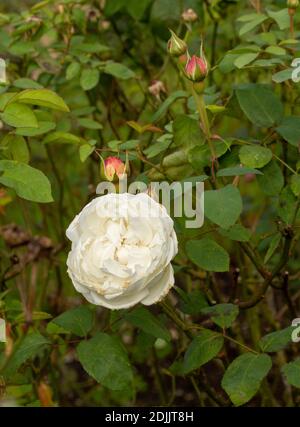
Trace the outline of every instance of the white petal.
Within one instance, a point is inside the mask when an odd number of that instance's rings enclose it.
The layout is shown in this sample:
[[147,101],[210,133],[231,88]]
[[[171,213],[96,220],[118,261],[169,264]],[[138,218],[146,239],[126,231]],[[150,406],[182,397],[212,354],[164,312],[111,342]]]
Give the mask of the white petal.
[[157,276],[148,284],[147,289],[149,293],[141,302],[145,305],[150,305],[155,303],[161,300],[166,296],[170,289],[174,284],[174,275],[172,266],[169,264],[162,273]]

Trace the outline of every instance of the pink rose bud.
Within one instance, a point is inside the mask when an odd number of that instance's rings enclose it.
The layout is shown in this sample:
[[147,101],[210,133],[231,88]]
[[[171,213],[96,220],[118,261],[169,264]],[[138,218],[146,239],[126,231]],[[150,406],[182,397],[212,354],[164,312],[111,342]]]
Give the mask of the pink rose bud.
[[190,58],[189,58],[186,64],[184,71],[186,77],[190,80],[194,82],[199,82],[203,81],[206,77],[208,73],[208,65],[206,60],[204,56],[202,57],[198,57],[194,55]]
[[186,52],[187,48],[187,46],[184,40],[180,39],[172,30],[170,30],[171,34],[171,37],[168,42],[167,47],[169,54],[172,56],[178,57],[182,55]]
[[126,171],[126,166],[119,158],[111,156],[112,157],[109,157],[104,160],[102,158],[101,163],[100,174],[102,179],[112,182],[116,182],[123,176]]

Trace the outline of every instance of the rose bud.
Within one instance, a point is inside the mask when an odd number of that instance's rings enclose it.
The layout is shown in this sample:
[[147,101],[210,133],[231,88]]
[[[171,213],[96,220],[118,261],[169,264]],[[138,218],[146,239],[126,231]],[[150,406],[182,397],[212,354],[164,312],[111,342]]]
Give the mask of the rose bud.
[[184,40],[180,39],[172,30],[170,30],[171,34],[171,37],[168,42],[167,47],[168,51],[172,57],[173,56],[178,57],[182,55],[186,52],[187,48],[187,46]]
[[159,101],[160,99],[160,94],[162,93],[166,93],[166,89],[164,84],[162,81],[158,80],[153,80],[155,81],[152,81],[150,86],[148,88],[150,94],[157,98]]
[[190,80],[194,82],[200,82],[204,80],[208,74],[208,64],[205,56],[203,50],[203,45],[201,41],[200,52],[200,56],[193,55],[191,58],[188,54],[188,57],[187,62],[183,71],[184,71],[185,76]]
[[126,166],[119,158],[111,156],[111,157],[106,158],[105,160],[101,158],[100,177],[107,181],[113,182],[117,182],[123,176],[126,171]]
[[290,9],[297,9],[299,5],[299,0],[287,0],[287,7]]
[[181,16],[184,21],[187,22],[195,22],[198,18],[198,16],[196,12],[191,8],[189,8],[183,12]]
[[186,77],[190,80],[194,82],[199,82],[203,81],[206,77],[208,73],[208,65],[206,60],[204,56],[200,57],[193,55],[192,57],[188,59],[186,65],[184,69],[184,73]]

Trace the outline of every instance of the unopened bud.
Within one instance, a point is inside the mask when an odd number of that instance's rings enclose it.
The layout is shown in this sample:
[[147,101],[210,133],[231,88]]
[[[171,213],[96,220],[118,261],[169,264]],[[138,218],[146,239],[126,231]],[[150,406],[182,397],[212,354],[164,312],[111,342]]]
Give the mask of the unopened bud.
[[169,54],[176,57],[183,55],[186,51],[187,50],[187,46],[184,40],[180,39],[172,30],[170,30],[171,34],[171,38],[169,40],[167,46]]
[[208,64],[205,56],[203,50],[203,44],[201,40],[200,52],[200,56],[193,55],[191,58],[188,54],[188,56],[186,64],[184,70],[183,70],[186,77],[190,80],[194,82],[200,82],[204,80],[208,74]]
[[122,162],[119,158],[111,156],[111,157],[106,158],[105,160],[101,158],[101,162],[100,173],[101,178],[107,181],[113,182],[117,182],[127,171],[126,170],[126,164]]
[[189,58],[186,64],[184,71],[186,77],[190,80],[194,82],[199,82],[203,81],[206,77],[208,73],[208,65],[206,60],[205,57],[198,57],[194,55],[190,58]]
[[290,9],[297,9],[299,5],[299,0],[287,0],[287,7]]
[[183,12],[181,16],[184,21],[187,22],[195,22],[198,18],[198,16],[196,12],[191,8],[189,8]]
[[152,80],[150,87],[149,85],[148,89],[151,95],[155,96],[159,101],[160,99],[160,94],[162,93],[166,93],[166,89],[164,84],[162,81],[158,80],[154,80],[153,82]]

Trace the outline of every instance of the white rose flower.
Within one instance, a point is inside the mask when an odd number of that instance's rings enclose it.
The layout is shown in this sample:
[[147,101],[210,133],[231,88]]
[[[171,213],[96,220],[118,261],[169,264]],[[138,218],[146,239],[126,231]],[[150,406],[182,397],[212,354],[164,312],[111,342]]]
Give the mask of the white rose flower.
[[121,309],[128,308],[140,302],[147,306],[160,301],[174,284],[174,275],[171,261],[177,252],[177,239],[173,226],[173,222],[165,208],[150,197],[145,193],[134,195],[127,193],[116,194],[111,193],[96,198],[89,203],[74,219],[67,230],[66,235],[72,242],[72,247],[67,259],[68,273],[76,289],[91,303],[113,309]]

